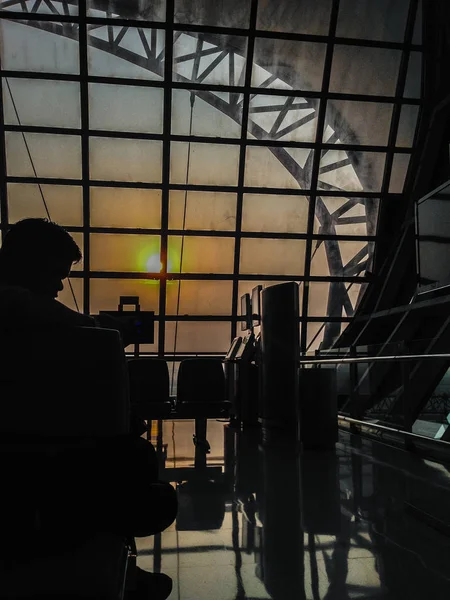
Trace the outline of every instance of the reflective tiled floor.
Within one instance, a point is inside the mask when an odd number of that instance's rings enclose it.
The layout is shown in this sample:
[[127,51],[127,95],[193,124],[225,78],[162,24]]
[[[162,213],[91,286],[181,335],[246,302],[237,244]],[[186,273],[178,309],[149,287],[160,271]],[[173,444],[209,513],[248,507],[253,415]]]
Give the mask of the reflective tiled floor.
[[334,454],[298,454],[294,447],[284,444],[261,445],[257,433],[238,434],[222,422],[208,422],[208,440],[211,446],[211,454],[195,453],[192,441],[194,423],[189,421],[165,422],[159,442],[165,477],[178,487],[179,511],[177,522],[159,536],[137,539],[139,566],[147,570],[165,572],[174,579],[171,599],[196,600],[292,599],[333,600],[360,598],[449,600],[450,596],[450,475],[444,467],[413,457],[399,450],[342,433]]

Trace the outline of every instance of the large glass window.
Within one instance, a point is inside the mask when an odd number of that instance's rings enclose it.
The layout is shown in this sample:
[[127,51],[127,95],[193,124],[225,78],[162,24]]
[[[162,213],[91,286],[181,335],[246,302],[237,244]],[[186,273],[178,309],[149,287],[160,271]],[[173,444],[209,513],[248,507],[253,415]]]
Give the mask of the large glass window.
[[87,15],[79,14],[78,3],[71,0],[28,1],[0,0],[2,135],[7,160],[0,162],[2,231],[24,217],[49,217],[70,229],[86,255],[59,298],[70,307],[90,313],[116,308],[121,295],[139,295],[142,307],[157,314],[156,340],[142,350],[161,354],[223,354],[238,326],[240,295],[259,284],[267,286],[286,280],[300,283],[302,350],[331,345],[352,317],[368,282],[376,241],[378,210],[382,203],[401,202],[414,144],[421,103],[421,15],[410,15],[411,0],[342,0],[333,9],[333,0],[258,0],[252,12],[252,3],[235,0],[175,0],[172,14],[165,0],[130,2],[87,1]]

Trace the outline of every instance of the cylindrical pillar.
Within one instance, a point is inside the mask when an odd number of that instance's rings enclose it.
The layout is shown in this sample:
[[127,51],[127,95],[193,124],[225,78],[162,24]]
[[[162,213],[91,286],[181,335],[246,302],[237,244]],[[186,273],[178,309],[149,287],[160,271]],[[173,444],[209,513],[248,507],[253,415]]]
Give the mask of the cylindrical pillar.
[[262,391],[260,409],[260,416],[263,428],[269,431],[280,433],[284,436],[297,437],[297,424],[299,353],[299,291],[297,283],[293,282],[273,286],[266,288],[262,291],[261,354],[261,367]]

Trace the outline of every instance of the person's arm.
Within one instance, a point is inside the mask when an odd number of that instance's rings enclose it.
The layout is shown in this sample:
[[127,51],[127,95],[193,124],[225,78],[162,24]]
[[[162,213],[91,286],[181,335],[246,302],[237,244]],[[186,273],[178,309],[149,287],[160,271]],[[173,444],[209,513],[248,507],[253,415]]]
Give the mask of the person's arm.
[[38,327],[81,326],[90,327],[95,327],[94,320],[90,317],[72,310],[66,306],[54,299],[35,294],[24,288],[17,286],[9,286],[0,290],[0,307],[1,319],[3,326],[15,328],[21,326],[29,328]]

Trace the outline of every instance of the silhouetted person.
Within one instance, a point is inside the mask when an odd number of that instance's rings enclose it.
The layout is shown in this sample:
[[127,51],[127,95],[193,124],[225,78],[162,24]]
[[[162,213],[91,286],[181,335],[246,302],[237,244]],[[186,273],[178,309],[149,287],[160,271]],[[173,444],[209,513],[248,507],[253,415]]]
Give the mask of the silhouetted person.
[[[161,532],[171,524],[176,517],[177,507],[176,493],[171,486],[158,481],[158,460],[153,446],[138,436],[132,435],[109,441],[94,440],[94,448],[66,452],[55,460],[47,478],[43,483],[46,487],[45,502],[40,516],[47,530],[55,532],[72,527],[71,532],[74,536],[91,531],[110,531],[124,535],[145,536]],[[82,254],[75,241],[63,227],[45,219],[25,219],[12,226],[5,236],[0,252],[0,331],[35,330],[70,327],[103,325],[120,331],[125,345],[127,345],[127,334],[122,325],[109,318],[94,318],[71,310],[56,299],[73,265],[81,260]],[[166,576],[146,573],[138,569],[137,577],[138,591],[148,591],[154,599],[165,598],[170,594],[171,580]],[[63,390],[60,401],[64,402]]]
[[8,324],[17,323],[24,326],[38,325],[96,326],[93,318],[74,311],[56,300],[59,292],[63,290],[63,281],[67,278],[74,263],[78,263],[82,257],[80,249],[69,233],[59,226],[44,219],[25,219],[13,225],[5,236],[0,252],[0,310],[1,326],[9,319]]

